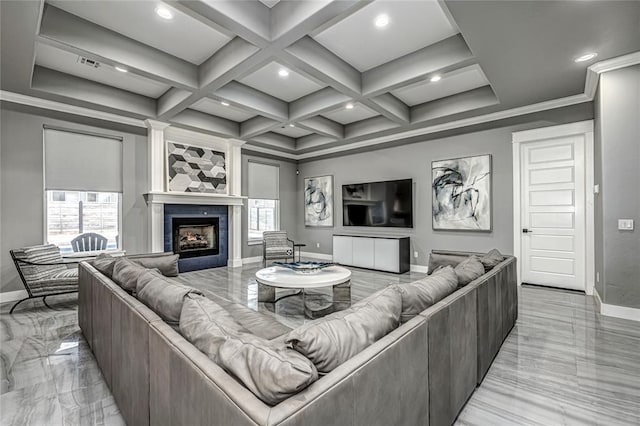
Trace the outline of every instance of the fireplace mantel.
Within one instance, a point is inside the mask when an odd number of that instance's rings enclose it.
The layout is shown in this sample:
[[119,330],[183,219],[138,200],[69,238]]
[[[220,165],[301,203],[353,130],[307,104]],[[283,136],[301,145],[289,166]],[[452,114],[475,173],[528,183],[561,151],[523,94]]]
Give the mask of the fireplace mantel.
[[148,205],[153,204],[181,204],[204,205],[216,205],[239,206],[243,206],[243,201],[248,197],[242,196],[222,195],[193,193],[171,192],[151,192],[143,194]]

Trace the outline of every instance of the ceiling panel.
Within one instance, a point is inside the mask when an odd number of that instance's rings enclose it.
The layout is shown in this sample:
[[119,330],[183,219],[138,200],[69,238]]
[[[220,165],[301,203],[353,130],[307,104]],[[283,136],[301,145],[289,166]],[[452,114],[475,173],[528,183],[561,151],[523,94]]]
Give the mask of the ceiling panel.
[[121,89],[153,98],[158,98],[170,88],[170,86],[129,72],[125,73],[117,71],[115,68],[104,64],[97,68],[80,63],[78,55],[50,46],[38,43],[36,46],[36,55],[35,64],[61,72]]
[[401,100],[408,105],[412,106],[464,92],[490,84],[482,71],[479,65],[475,64],[443,75],[441,80],[437,82],[432,82],[428,79],[416,84],[390,92]]
[[309,135],[314,133],[297,127],[284,126],[284,127],[274,129],[273,132],[281,134],[293,138],[297,138]]
[[270,8],[271,8],[277,4],[281,0],[259,0],[261,3]]
[[379,115],[377,112],[359,103],[355,103],[353,109],[347,109],[343,107],[337,110],[327,113],[322,114],[322,116],[337,122],[344,125],[359,121]]
[[191,106],[190,108],[201,112],[239,122],[244,121],[256,116],[256,114],[245,111],[235,107],[232,105],[224,106],[218,101],[207,98],[203,98]]
[[[313,38],[361,72],[362,72],[452,36],[458,32],[448,19],[437,1],[431,0],[397,1],[379,0],[373,2],[347,18],[330,27]],[[374,24],[375,19],[382,14],[388,15],[389,24],[383,28],[377,28]]]
[[47,0],[50,4],[99,25],[119,33],[194,64],[199,65],[230,40],[227,36],[175,9],[163,4],[171,9],[174,15],[173,20],[166,20],[161,18],[154,12],[160,2],[131,0],[125,1]]
[[[272,61],[271,63],[238,81],[244,84],[282,100],[288,102],[292,101],[326,87],[326,85],[320,85],[289,68]],[[277,73],[284,68],[290,73],[287,77],[282,77]]]

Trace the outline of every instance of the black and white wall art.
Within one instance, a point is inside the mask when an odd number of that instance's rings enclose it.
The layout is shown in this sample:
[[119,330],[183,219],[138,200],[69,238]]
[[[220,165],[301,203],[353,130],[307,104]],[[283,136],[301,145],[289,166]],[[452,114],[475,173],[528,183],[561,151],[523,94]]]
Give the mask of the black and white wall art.
[[491,213],[491,154],[477,156],[437,161],[432,162],[432,221],[434,230],[453,230],[490,231],[492,226]]
[[329,176],[311,177],[304,179],[304,188],[305,226],[318,227],[333,227],[333,175],[327,175]]
[[169,191],[209,193],[218,194],[227,194],[227,175],[225,159],[225,153],[207,148],[172,142],[167,142],[168,169],[168,182],[167,186]]

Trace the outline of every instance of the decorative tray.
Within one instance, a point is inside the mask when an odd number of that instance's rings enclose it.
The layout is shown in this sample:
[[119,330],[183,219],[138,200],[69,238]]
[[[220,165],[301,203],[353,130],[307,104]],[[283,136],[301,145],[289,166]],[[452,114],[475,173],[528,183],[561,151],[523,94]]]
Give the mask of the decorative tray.
[[320,272],[324,268],[335,265],[333,262],[323,262],[305,261],[303,262],[292,262],[288,263],[284,262],[273,262],[273,264],[279,266],[287,268],[292,270],[297,273],[306,274],[314,274]]

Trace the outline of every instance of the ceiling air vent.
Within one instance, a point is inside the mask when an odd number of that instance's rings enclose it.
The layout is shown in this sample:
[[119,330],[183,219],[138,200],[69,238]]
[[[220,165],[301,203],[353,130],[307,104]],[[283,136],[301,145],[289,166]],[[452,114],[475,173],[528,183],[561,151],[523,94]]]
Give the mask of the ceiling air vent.
[[93,68],[98,68],[102,65],[100,63],[92,59],[80,56],[78,58],[78,62],[82,64],[86,65]]

